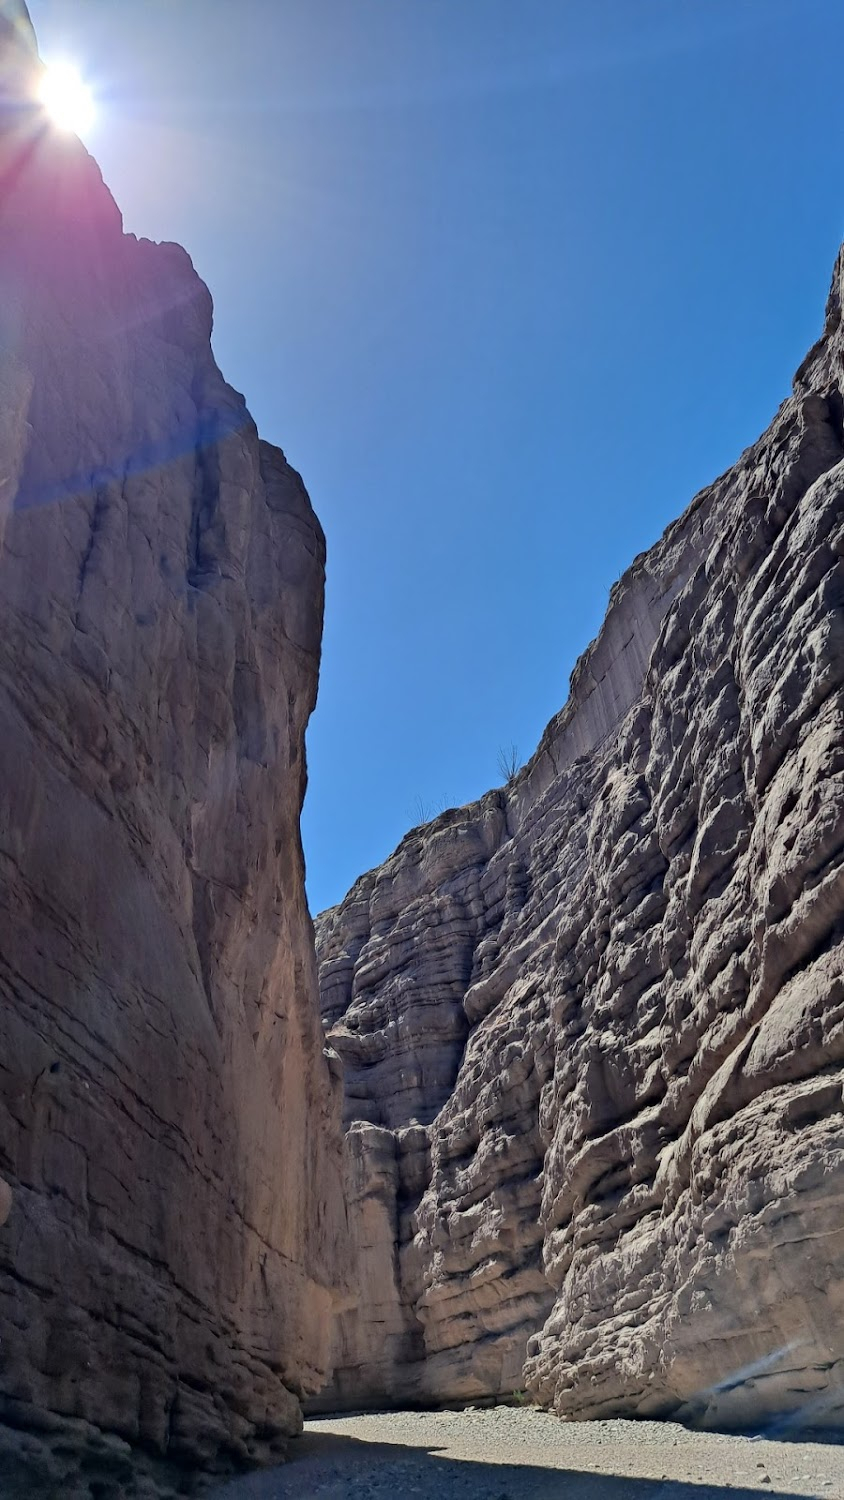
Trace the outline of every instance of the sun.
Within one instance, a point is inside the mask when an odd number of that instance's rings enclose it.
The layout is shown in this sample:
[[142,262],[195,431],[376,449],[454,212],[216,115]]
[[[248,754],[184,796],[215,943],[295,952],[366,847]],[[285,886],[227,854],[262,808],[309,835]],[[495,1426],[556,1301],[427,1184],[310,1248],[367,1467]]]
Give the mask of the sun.
[[57,62],[46,66],[38,92],[40,101],[54,124],[60,129],[82,135],[90,129],[95,119],[96,111],[93,94],[74,65],[68,62]]

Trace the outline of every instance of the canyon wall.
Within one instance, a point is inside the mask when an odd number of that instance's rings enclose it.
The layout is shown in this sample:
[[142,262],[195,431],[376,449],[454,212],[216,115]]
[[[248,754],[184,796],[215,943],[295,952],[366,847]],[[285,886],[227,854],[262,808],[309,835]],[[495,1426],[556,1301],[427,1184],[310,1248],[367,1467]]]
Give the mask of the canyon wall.
[[322,625],[324,540],[301,481],[279,450],[260,440],[242,398],[224,382],[211,353],[212,302],[183,250],[124,235],[119,212],[82,144],[51,129],[32,101],[39,66],[23,5],[0,6],[0,1222],[0,1486],[4,1494],[126,1496],[163,1490],[184,1470],[271,1460],[301,1424],[300,1399],[326,1378],[333,1297],[345,1228],[341,1188],[340,1096],[324,1056],[311,925],[304,896],[299,814],[305,783],[303,733],[315,700]]
[[512,784],[411,831],[393,855],[317,921],[323,1015],[345,1078],[346,1180],[359,1272],[334,1329],[335,1377],[321,1405],[459,1401],[526,1391],[562,1416],[667,1415],[726,1425],[842,1426],[844,1415],[844,469],[841,306],[844,259],[838,258],[823,332],[770,428],[615,585],[603,629],[574,669],[568,702]]

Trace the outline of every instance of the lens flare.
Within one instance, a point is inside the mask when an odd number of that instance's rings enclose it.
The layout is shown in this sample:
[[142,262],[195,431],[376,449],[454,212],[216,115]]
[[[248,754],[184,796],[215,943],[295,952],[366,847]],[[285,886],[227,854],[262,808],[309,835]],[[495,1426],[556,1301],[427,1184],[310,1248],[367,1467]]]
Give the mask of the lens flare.
[[82,135],[89,130],[94,121],[96,111],[92,93],[73,64],[65,62],[57,62],[46,67],[39,88],[39,99],[54,124],[60,129]]

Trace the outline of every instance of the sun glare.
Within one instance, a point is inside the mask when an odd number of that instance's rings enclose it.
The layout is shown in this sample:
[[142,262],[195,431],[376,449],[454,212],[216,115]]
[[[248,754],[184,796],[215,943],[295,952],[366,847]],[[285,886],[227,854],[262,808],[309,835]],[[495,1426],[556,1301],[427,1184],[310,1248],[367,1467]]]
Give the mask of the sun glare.
[[55,125],[61,129],[82,135],[90,129],[95,117],[95,106],[92,93],[73,64],[65,62],[58,62],[46,67],[39,89],[40,101]]

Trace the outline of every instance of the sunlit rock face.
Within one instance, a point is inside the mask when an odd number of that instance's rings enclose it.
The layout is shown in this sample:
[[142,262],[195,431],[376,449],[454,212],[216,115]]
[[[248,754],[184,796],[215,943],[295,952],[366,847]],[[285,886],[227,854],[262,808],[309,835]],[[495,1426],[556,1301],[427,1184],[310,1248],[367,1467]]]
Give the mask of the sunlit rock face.
[[345,1069],[348,1194],[360,1264],[357,1292],[335,1324],[336,1376],[323,1404],[479,1398],[523,1388],[565,1417],[676,1413],[709,1423],[841,1426],[844,1421],[844,475],[840,309],[844,261],[838,258],[824,331],[769,430],[614,586],[604,627],[573,673],[570,699],[513,785],[410,832],[396,852],[318,922],[323,1014]]
[[323,600],[324,540],[301,482],[280,451],[260,441],[241,397],[224,383],[211,354],[211,300],[182,249],[128,237],[96,166],[75,138],[54,134],[28,100],[26,82],[37,62],[8,5],[0,35],[4,89],[0,119],[0,1223],[0,1489],[3,1494],[128,1496],[166,1485],[180,1468],[258,1462],[277,1456],[300,1423],[299,1397],[318,1388],[328,1368],[331,1296],[342,1237],[340,1099],[325,1062],[298,824],[305,779],[302,737],[316,694]]

